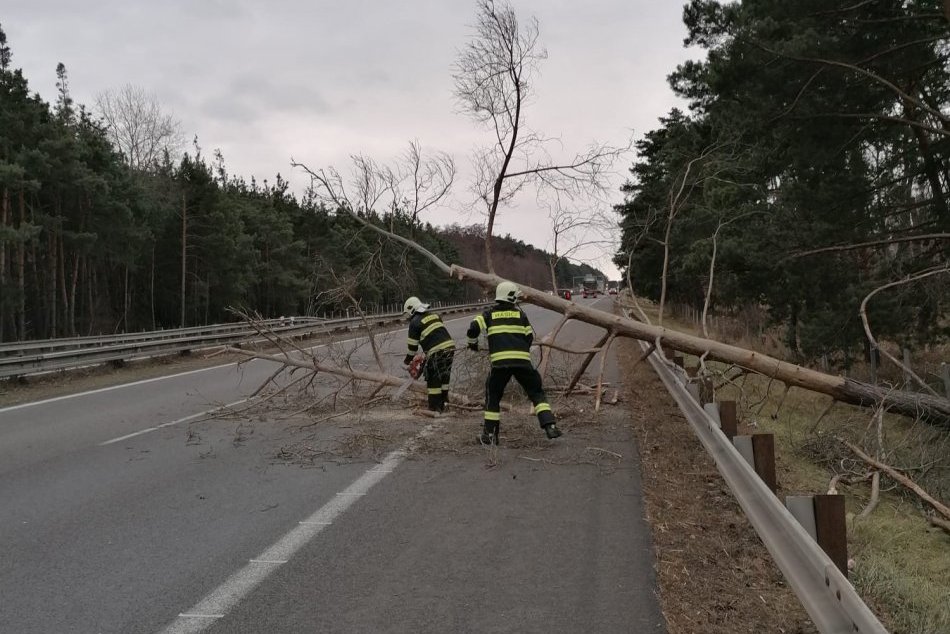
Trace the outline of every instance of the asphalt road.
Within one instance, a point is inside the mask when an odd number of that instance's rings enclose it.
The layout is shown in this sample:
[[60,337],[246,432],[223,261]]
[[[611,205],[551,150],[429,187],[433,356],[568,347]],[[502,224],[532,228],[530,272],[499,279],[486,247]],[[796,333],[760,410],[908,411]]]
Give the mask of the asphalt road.
[[[239,367],[229,365],[0,410],[0,632],[551,632],[664,632],[657,602],[649,531],[643,516],[636,452],[629,437],[614,439],[625,457],[623,467],[607,473],[582,465],[556,467],[511,457],[489,471],[478,456],[407,456],[397,445],[383,463],[317,463],[310,469],[273,460],[274,452],[288,436],[279,426],[257,425],[251,435],[240,434],[241,420],[198,422],[209,410],[247,398],[275,369],[259,360]],[[561,316],[528,306],[534,327],[540,334],[553,327]],[[580,345],[593,343],[598,334],[584,324],[565,327],[566,337]],[[394,369],[399,366],[404,339],[400,333],[383,351]],[[462,340],[468,317],[448,323],[454,338]],[[324,425],[316,433],[334,434],[334,426]],[[567,435],[556,442],[582,442]]]

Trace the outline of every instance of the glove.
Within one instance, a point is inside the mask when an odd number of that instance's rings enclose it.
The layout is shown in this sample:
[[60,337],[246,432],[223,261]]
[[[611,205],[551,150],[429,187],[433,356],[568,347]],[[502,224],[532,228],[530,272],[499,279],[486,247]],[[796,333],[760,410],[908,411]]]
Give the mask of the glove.
[[467,346],[469,350],[475,351],[477,352],[479,348],[478,347],[478,343],[476,342],[474,343],[468,343]]
[[411,363],[413,359],[413,355],[411,355],[407,354],[404,358],[403,362],[403,366],[408,369],[408,367]]

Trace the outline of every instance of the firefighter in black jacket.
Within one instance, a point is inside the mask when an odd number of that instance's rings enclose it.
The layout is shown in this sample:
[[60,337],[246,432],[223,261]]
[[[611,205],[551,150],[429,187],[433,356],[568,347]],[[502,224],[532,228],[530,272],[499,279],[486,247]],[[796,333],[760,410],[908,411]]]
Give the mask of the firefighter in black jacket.
[[408,352],[404,360],[404,365],[410,365],[420,346],[426,355],[424,371],[427,386],[428,410],[443,412],[448,397],[455,344],[437,313],[428,312],[429,304],[424,304],[416,297],[409,297],[404,304],[404,313],[409,317],[408,340]]
[[549,439],[555,439],[561,435],[543,389],[541,375],[532,365],[530,348],[533,338],[533,331],[526,315],[516,304],[522,293],[513,282],[501,282],[496,289],[496,305],[480,314],[472,321],[467,331],[468,348],[478,351],[478,335],[483,332],[487,335],[491,368],[486,384],[486,400],[484,412],[484,428],[479,440],[484,444],[498,444],[500,413],[500,403],[507,383],[513,376],[522,387],[531,401],[540,424]]

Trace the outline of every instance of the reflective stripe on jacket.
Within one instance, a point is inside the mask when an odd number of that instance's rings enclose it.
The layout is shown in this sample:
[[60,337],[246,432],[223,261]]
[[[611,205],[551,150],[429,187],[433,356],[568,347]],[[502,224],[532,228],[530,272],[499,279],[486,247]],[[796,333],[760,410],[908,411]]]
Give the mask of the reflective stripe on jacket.
[[483,332],[487,337],[491,363],[498,366],[512,366],[531,365],[530,347],[533,340],[533,330],[524,312],[517,306],[508,302],[497,302],[494,306],[474,318],[467,331],[468,343],[477,343],[479,335]]
[[454,343],[449,333],[445,327],[439,315],[435,313],[415,313],[409,323],[407,344],[410,357],[416,353],[420,345],[425,353],[429,354],[436,351],[455,347]]

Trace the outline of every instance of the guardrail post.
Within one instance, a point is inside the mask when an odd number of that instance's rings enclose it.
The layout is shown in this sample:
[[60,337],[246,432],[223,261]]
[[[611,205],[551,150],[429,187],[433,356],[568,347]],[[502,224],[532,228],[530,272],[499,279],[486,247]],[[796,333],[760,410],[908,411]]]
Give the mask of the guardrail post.
[[752,441],[754,460],[754,470],[774,494],[777,489],[777,483],[775,462],[774,439],[773,434],[756,434],[752,436]]
[[785,506],[793,516],[810,536],[817,542],[817,528],[816,524],[814,500],[813,496],[786,496]]
[[777,486],[774,452],[774,438],[772,434],[756,434],[751,436],[745,435],[737,435],[732,438],[732,442],[740,454],[772,492],[775,493]]
[[737,435],[732,440],[733,444],[741,456],[749,466],[754,469],[755,465],[754,453],[751,436],[745,435]]
[[721,423],[720,412],[719,408],[718,403],[713,402],[711,403],[707,403],[703,405],[703,409],[712,420],[721,428]]
[[814,495],[814,507],[817,541],[819,545],[844,575],[848,577],[848,559],[846,525],[845,500],[843,495],[822,495]]
[[738,433],[737,405],[735,400],[724,400],[719,402],[719,409],[721,429],[728,439],[732,440]]

